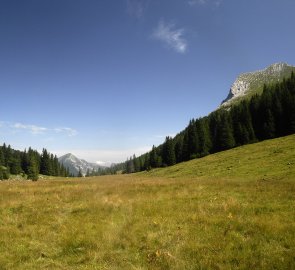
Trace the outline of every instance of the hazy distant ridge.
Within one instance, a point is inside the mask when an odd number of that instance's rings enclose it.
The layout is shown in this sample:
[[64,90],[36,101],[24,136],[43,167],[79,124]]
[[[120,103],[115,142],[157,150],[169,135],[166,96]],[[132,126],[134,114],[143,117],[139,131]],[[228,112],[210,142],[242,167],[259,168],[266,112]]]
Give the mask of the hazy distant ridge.
[[77,157],[70,153],[68,153],[58,158],[59,162],[69,169],[69,172],[74,175],[77,176],[79,172],[80,169],[83,176],[85,176],[86,175],[88,170],[89,170],[90,174],[93,170],[96,171],[99,169],[104,168],[104,167],[94,163],[90,163],[85,160],[77,158]]

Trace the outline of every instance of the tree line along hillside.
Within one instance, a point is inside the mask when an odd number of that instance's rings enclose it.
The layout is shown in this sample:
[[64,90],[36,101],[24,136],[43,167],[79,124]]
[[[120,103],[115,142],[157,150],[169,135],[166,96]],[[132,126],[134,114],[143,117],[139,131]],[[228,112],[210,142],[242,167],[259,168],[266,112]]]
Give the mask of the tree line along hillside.
[[221,108],[205,117],[190,120],[189,125],[181,132],[173,138],[167,136],[165,142],[161,145],[157,147],[153,146],[151,151],[138,157],[134,156],[121,165],[125,173],[130,173],[137,172],[154,168],[170,166],[180,162],[187,161],[191,159],[198,158],[214,153],[235,147],[268,139],[284,136],[295,133],[295,76],[292,71],[291,77],[273,85],[264,85],[263,93],[260,95],[255,95],[250,100],[245,99],[237,104],[227,109]]
[[[164,143],[157,147],[153,146],[151,151],[138,157],[134,156],[129,158],[126,162],[114,165],[109,168],[100,170],[87,175],[87,176],[107,174],[114,174],[120,171],[127,173],[132,173],[147,170],[154,168],[170,166],[188,160],[201,157],[238,146],[287,135],[295,133],[295,76],[293,71],[290,78],[285,79],[281,82],[269,85],[265,85],[262,94],[253,96],[250,100],[245,99],[229,108],[221,108],[204,117],[190,120],[187,127],[173,138],[167,136]],[[58,158],[44,149],[41,154],[30,148],[26,151],[20,151],[12,149],[9,145],[4,144],[0,149],[0,179],[8,179],[10,174],[21,174],[26,175],[28,179],[37,180],[39,174],[54,176],[71,176],[68,169],[58,162]]]
[[44,148],[41,154],[36,151],[29,148],[28,151],[21,151],[12,149],[10,145],[6,146],[6,144],[2,145],[4,146],[0,146],[0,180],[4,179],[8,179],[10,174],[18,175],[19,174],[26,175],[28,179],[37,180],[39,174],[51,176],[70,176],[69,171],[62,165],[58,161],[58,157],[50,153]]

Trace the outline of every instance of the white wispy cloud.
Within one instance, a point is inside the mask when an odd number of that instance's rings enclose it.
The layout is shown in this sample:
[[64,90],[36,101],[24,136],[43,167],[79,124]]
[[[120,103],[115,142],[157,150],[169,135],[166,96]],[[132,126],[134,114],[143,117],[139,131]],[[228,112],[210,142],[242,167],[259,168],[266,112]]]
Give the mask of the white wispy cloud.
[[43,127],[34,125],[27,125],[20,123],[16,123],[11,126],[11,127],[18,130],[26,130],[33,134],[42,134],[47,131],[48,131],[48,128]]
[[160,21],[157,26],[152,35],[153,38],[162,42],[167,46],[175,50],[176,52],[184,54],[187,50],[188,44],[187,40],[183,37],[185,31],[182,27],[177,29],[173,23],[165,23],[164,21]]
[[131,16],[135,17],[138,19],[142,18],[144,14],[144,13],[148,6],[149,0],[128,0],[126,1],[127,9],[127,13]]
[[76,136],[78,134],[77,130],[70,128],[66,127],[63,127],[59,128],[54,128],[53,130],[57,133],[64,133],[68,134],[69,137]]
[[199,5],[203,5],[207,3],[209,1],[207,0],[189,0],[188,3],[191,7],[192,6],[199,4]]
[[191,6],[201,5],[205,6],[203,5],[210,4],[216,6],[214,7],[219,7],[221,4],[223,0],[189,0],[187,3]]
[[70,137],[74,136],[78,134],[77,130],[73,129],[74,128],[65,127],[51,128],[30,124],[18,123],[20,122],[14,123],[4,122],[0,122],[0,128],[6,129],[7,130],[11,130],[12,132],[25,131],[29,132],[30,134],[37,135],[53,133],[59,133],[64,134]]

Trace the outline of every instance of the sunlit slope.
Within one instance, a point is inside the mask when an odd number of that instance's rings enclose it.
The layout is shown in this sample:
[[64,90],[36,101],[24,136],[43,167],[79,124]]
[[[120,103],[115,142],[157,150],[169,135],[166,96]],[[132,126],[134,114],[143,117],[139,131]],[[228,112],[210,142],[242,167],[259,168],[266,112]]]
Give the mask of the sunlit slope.
[[295,135],[289,135],[291,136],[284,137],[244,146],[239,147],[226,151],[210,155],[200,159],[196,159],[178,164],[174,166],[165,168],[151,170],[151,171],[142,173],[142,175],[164,177],[207,177],[205,178],[219,177],[249,179],[265,178],[272,177],[278,178],[282,177],[287,179],[295,177]]
[[43,180],[35,182],[24,180],[0,181],[0,269],[12,270],[62,269],[66,270],[121,269],[163,270],[232,269],[295,269],[295,169],[295,135],[245,146],[167,168],[154,170],[147,173],[86,178]]

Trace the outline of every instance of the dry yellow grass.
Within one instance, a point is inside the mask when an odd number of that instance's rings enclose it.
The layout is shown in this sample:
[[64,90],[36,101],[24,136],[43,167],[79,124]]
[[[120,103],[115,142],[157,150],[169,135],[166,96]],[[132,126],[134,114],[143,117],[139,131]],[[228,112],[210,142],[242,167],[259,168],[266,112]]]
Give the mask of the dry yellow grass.
[[[139,175],[121,175],[81,179],[66,179],[44,180],[36,182],[26,181],[0,181],[0,269],[233,269],[295,269],[295,178],[291,168],[287,175],[282,163],[273,168],[273,173],[266,174],[262,169],[251,177],[243,177],[244,169],[236,176],[225,169],[223,176],[218,167],[216,157],[212,156],[212,166],[220,173],[213,177],[195,177],[191,174],[197,163],[188,163],[182,175],[175,176],[175,167],[170,168],[170,178],[155,175],[163,172],[157,171]],[[273,140],[258,145],[269,159],[263,159],[263,166],[269,166],[273,161]],[[294,152],[285,152],[286,144],[290,144],[290,136],[284,140],[279,139],[276,149],[281,158],[293,159]],[[198,170],[206,171],[201,165],[204,160],[199,160]],[[245,161],[248,148],[241,148]],[[227,162],[220,152],[219,163]],[[249,153],[248,158],[251,162],[256,158]],[[240,154],[236,148],[231,155]],[[226,157],[231,156],[229,152],[225,152]],[[263,157],[259,154],[256,162]]]

